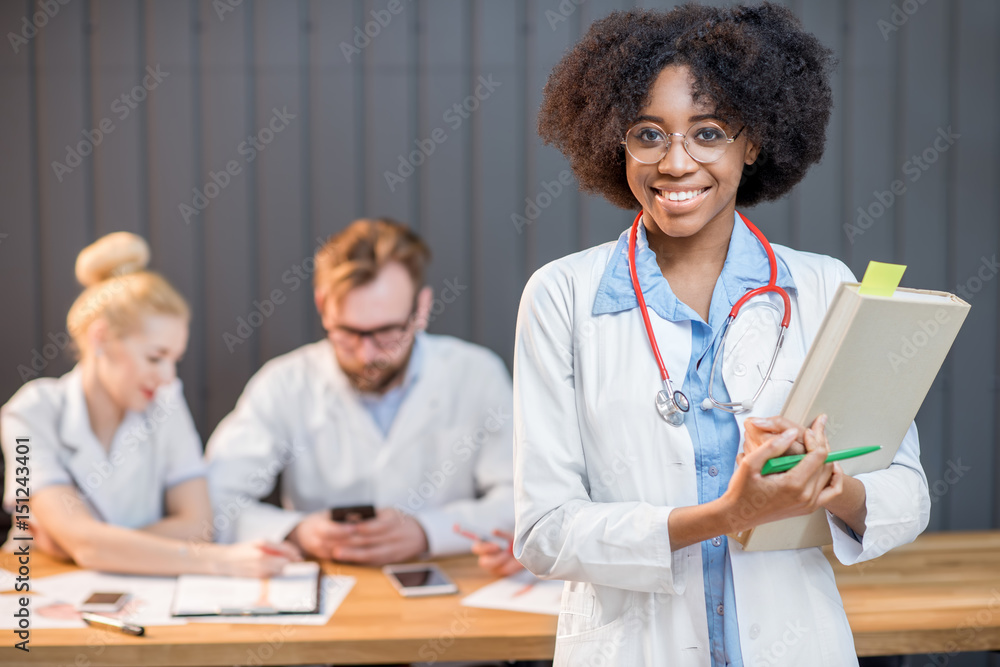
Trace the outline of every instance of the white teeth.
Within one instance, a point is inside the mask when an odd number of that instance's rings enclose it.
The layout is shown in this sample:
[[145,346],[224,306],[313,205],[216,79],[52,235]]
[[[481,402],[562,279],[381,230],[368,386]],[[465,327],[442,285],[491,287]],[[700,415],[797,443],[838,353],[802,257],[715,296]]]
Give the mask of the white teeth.
[[671,201],[684,201],[692,198],[702,193],[705,189],[704,188],[699,190],[682,192],[677,192],[673,191],[665,193],[661,192],[661,194],[665,194],[667,199]]

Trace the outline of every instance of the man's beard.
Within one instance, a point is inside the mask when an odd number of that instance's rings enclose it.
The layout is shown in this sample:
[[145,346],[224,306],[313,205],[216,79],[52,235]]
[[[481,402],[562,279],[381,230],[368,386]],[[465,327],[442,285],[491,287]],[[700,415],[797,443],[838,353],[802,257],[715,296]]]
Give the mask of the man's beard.
[[341,367],[352,387],[361,392],[381,394],[392,384],[405,373],[412,354],[412,344],[405,356],[390,366],[384,366],[379,360],[365,365],[358,371],[351,370]]

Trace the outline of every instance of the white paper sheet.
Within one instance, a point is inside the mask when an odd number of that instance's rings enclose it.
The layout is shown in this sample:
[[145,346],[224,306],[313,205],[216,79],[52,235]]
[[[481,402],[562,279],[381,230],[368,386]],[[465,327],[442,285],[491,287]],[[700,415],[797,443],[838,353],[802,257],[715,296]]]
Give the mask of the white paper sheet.
[[554,615],[558,615],[564,582],[557,580],[540,580],[525,569],[519,572],[492,583],[465,597],[461,602],[463,606]]
[[0,629],[7,630],[18,629],[18,619],[13,615],[21,610],[19,597],[27,597],[29,601],[28,608],[29,629],[48,629],[79,628],[86,627],[75,608],[65,603],[49,597],[37,594],[16,593],[18,594],[0,594]]
[[[126,592],[132,597],[121,612],[104,614],[138,625],[149,626],[185,624],[185,620],[172,618],[170,610],[176,579],[172,577],[152,577],[108,574],[83,570],[32,580],[31,587],[40,599],[32,604],[32,628],[57,627],[87,627],[74,611],[94,592]],[[63,624],[72,620],[72,625]]]
[[273,609],[277,612],[306,612],[318,609],[319,563],[306,561],[286,565],[281,575],[265,579],[250,577],[235,577],[196,575],[183,575],[178,578],[172,609],[173,613],[180,616],[193,616],[213,614],[223,614],[224,610]]
[[355,577],[340,575],[333,576],[325,575],[322,580],[321,589],[321,614],[292,614],[226,617],[192,617],[188,619],[189,623],[262,624],[289,625],[325,625],[352,589],[356,581]]
[[[189,622],[212,623],[297,625],[325,625],[352,589],[356,581],[353,576],[323,576],[321,587],[321,614],[292,614],[246,617],[201,617],[188,619],[171,617],[170,611],[177,579],[170,577],[144,577],[107,574],[82,570],[64,574],[32,580],[33,593],[28,595],[31,629],[88,628],[75,608],[94,591],[128,592],[134,597],[124,611],[117,614],[103,614],[117,617],[134,624],[146,626],[179,625]],[[19,598],[24,594],[6,593],[0,595],[0,629],[15,629],[17,622],[13,615],[19,608]]]

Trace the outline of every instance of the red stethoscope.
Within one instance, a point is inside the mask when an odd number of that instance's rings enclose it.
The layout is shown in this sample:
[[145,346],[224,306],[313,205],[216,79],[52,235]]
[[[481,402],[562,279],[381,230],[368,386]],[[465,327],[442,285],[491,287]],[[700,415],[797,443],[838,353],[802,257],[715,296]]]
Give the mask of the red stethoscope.
[[[766,285],[750,290],[734,304],[725,322],[719,352],[714,355],[709,382],[708,395],[700,406],[705,410],[716,408],[736,414],[751,410],[770,377],[790,320],[790,300],[786,291],[777,285],[777,264],[773,249],[764,234],[741,213],[737,213],[744,223],[760,242],[768,257],[770,272],[769,280]],[[731,323],[735,320],[742,306],[752,298],[770,292],[776,293],[782,298],[784,307],[777,342],[766,373],[760,386],[750,399],[737,402],[720,402],[713,397],[713,385],[717,362],[722,353]],[[685,413],[690,409],[689,401],[683,392],[674,389],[658,348],[638,278],[635,259],[637,232],[643,213],[641,210],[630,229],[628,257],[631,279],[652,351],[658,365],[663,386],[656,394],[655,401],[657,411],[670,425],[677,426],[683,425]]]

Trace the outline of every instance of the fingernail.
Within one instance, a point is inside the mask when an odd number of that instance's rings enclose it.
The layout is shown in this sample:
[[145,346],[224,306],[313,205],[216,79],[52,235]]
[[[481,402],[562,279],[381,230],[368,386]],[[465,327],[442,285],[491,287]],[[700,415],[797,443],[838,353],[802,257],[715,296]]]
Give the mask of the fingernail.
[[824,414],[820,417],[820,423],[823,427],[827,424],[828,420],[828,415]]
[[797,430],[793,428],[789,428],[782,433],[782,437],[785,438],[793,438],[796,434]]

